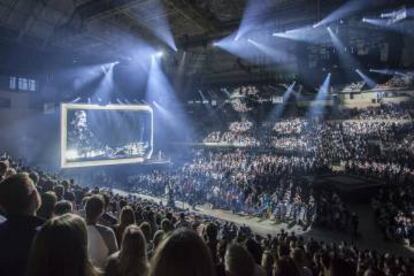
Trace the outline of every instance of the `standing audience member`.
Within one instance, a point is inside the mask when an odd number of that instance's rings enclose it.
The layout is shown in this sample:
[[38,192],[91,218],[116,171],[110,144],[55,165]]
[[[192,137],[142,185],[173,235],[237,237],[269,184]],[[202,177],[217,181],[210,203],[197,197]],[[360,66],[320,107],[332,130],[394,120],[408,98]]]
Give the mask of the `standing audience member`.
[[[99,222],[100,223],[104,225],[109,227],[113,227],[118,221],[116,217],[108,211],[108,210],[110,206],[110,198],[108,194],[104,193],[101,194],[104,202],[104,212],[102,216],[100,217]],[[96,188],[97,191],[100,191],[98,190],[100,189]],[[122,205],[121,209],[123,207]]]
[[116,238],[114,232],[111,228],[98,224],[97,223],[100,218],[103,214],[104,210],[104,201],[100,195],[94,195],[87,200],[85,208],[86,216],[88,239],[88,252],[92,262],[96,267],[100,268],[104,268],[106,264],[106,260],[108,256],[116,252],[118,249]]
[[180,217],[179,221],[175,224],[175,227],[176,229],[181,228],[191,228],[191,224],[186,220],[185,215],[184,213],[180,213]]
[[150,276],[199,276],[215,276],[215,271],[213,262],[208,248],[200,237],[194,231],[181,228],[169,235],[159,246],[152,259],[150,271]]
[[294,262],[290,257],[285,256],[276,261],[274,269],[274,276],[302,276],[299,270]]
[[229,245],[226,252],[225,257],[225,266],[226,276],[255,276],[255,262],[253,258],[247,250],[240,244],[235,243]]
[[121,246],[122,239],[124,231],[129,225],[135,224],[135,215],[133,210],[130,206],[126,206],[122,208],[120,216],[120,222],[115,227],[115,232],[117,240],[119,246]]
[[5,213],[7,220],[0,225],[0,275],[5,276],[18,276],[25,275],[30,247],[37,230],[45,221],[35,215],[41,204],[41,200],[38,192],[28,174],[21,173],[10,177],[0,182],[0,207]]
[[121,247],[120,251],[113,254],[109,257],[107,266],[105,270],[105,276],[144,276],[148,275],[149,266],[146,251],[146,243],[145,238],[142,232],[138,226],[134,225],[130,225],[125,229],[122,240]]
[[88,257],[87,246],[87,235],[85,222],[81,217],[71,214],[67,214],[52,219],[45,223],[45,224],[38,233],[35,238],[31,250],[27,276],[95,276],[99,275],[96,269],[91,263]]
[[46,220],[51,218],[53,214],[54,209],[57,201],[57,197],[54,192],[50,191],[44,193],[42,193],[41,196],[42,205],[38,211],[38,216]]
[[214,263],[217,264],[218,262],[218,256],[217,252],[218,244],[217,236],[218,232],[217,227],[214,223],[208,223],[206,227],[206,243],[210,251]]
[[53,213],[54,216],[59,216],[70,213],[73,213],[73,205],[70,201],[66,200],[62,200],[58,202],[57,202],[54,208]]

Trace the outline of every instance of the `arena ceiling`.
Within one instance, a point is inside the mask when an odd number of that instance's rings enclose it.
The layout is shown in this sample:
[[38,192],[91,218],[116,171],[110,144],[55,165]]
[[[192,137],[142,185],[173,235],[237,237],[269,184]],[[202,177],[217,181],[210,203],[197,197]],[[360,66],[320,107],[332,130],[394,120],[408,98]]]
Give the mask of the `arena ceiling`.
[[[206,43],[206,39],[213,39],[224,35],[237,28],[243,15],[246,0],[162,0],[163,9],[155,8],[159,1],[153,0],[0,0],[0,15],[1,39],[21,43],[28,43],[32,46],[44,49],[55,47],[69,49],[84,53],[117,54],[117,43],[123,35],[127,34],[154,44],[160,43],[149,27],[161,18],[165,18],[170,25],[171,31],[178,46],[187,47],[197,46]],[[329,1],[329,7],[326,3],[321,6],[320,1],[304,0],[258,0],[269,6],[269,14],[264,16],[272,16],[283,22],[310,20],[314,21],[321,17],[321,13],[342,2],[335,0]]]
[[[126,50],[124,41],[144,41],[154,47],[165,47],[165,41],[155,34],[153,27],[163,21],[167,23],[177,48],[181,50],[188,50],[194,54],[196,62],[189,62],[193,65],[211,69],[212,63],[221,65],[209,71],[221,76],[223,60],[221,56],[215,61],[207,59],[206,47],[216,39],[220,39],[237,30],[243,17],[247,0],[0,0],[0,40],[4,43],[15,43],[43,51],[70,51],[78,55],[103,57],[110,60],[116,60],[125,57]],[[281,30],[290,26],[298,26],[317,22],[334,10],[344,4],[345,0],[254,0],[267,7],[256,17],[271,19]],[[384,0],[377,0],[385,5],[396,6],[407,1]],[[234,71],[235,58],[229,63],[226,70]],[[237,68],[243,70],[243,64],[238,64]]]

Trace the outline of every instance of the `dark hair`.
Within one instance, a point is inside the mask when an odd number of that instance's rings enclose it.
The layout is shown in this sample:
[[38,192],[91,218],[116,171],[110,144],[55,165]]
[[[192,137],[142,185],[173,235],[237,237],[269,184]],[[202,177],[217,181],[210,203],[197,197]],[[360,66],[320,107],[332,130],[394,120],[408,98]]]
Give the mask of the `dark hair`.
[[39,181],[39,174],[37,172],[33,171],[32,170],[29,174],[29,176],[32,180],[35,185],[37,185]]
[[135,224],[135,215],[133,210],[130,206],[126,206],[122,208],[120,215],[119,223],[116,227],[116,236],[119,244],[121,245],[122,241],[122,237],[126,228],[130,225]]
[[225,256],[225,269],[233,275],[238,276],[253,276],[255,269],[255,263],[253,258],[247,250],[241,245],[236,243],[231,243],[227,248]]
[[206,227],[206,234],[209,240],[215,240],[217,237],[218,232],[217,227],[214,223],[208,223]]
[[173,229],[174,231],[174,228],[170,220],[166,218],[161,221],[161,228],[164,232],[168,233],[172,231]]
[[64,200],[60,200],[62,201],[57,202],[54,208],[53,214],[58,216],[63,215],[68,213],[72,213],[73,209],[72,203],[70,201]]
[[142,222],[140,226],[140,228],[142,231],[145,237],[147,242],[149,243],[151,241],[152,235],[152,229],[151,225],[147,222]]
[[71,276],[75,275],[84,276],[93,276],[97,274],[95,269],[89,260],[87,250],[87,233],[85,224],[82,218],[76,215],[71,214],[67,214],[62,216],[51,219],[42,227],[35,237],[30,253],[28,271],[28,276],[52,276],[56,275],[65,276]]
[[274,275],[277,276],[301,276],[300,272],[298,268],[291,258],[285,256],[276,261]]
[[262,256],[263,252],[261,247],[260,244],[259,244],[252,239],[248,239],[245,244],[246,248],[250,254],[251,254],[254,259],[256,263],[256,264],[260,265],[262,261]]
[[65,189],[63,185],[56,185],[53,190],[55,193],[58,199],[58,200],[62,200],[64,195]]
[[0,161],[0,178],[4,176],[5,175],[7,170],[8,170],[8,164],[6,162],[2,161]]
[[57,198],[54,192],[50,191],[41,194],[42,204],[39,210],[38,211],[38,216],[43,217],[41,218],[47,219],[51,218],[57,201]]
[[168,276],[172,275],[189,276],[215,276],[215,269],[209,250],[201,238],[193,231],[185,228],[181,228],[175,231],[160,244],[152,260],[149,276]]
[[86,202],[85,210],[86,214],[86,219],[91,222],[96,222],[103,213],[104,209],[104,202],[101,196],[99,195],[92,195]]
[[39,207],[41,203],[41,200],[36,188],[27,173],[20,173],[9,177],[0,183],[0,205],[5,212],[9,215],[19,215],[24,214],[28,212],[36,211]]
[[122,208],[120,215],[120,222],[119,220],[120,225],[127,226],[135,223],[135,215],[133,210],[132,207],[128,206],[126,206]]
[[350,275],[351,275],[355,273],[351,267],[348,262],[347,262],[343,259],[336,256],[335,256],[331,258],[328,274],[330,276],[340,276],[345,275],[343,276]]

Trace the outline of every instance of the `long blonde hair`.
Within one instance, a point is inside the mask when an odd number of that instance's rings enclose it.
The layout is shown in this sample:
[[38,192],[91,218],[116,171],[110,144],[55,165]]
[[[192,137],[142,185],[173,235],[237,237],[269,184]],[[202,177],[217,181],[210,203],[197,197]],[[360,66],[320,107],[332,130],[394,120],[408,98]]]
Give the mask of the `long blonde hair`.
[[121,249],[118,256],[119,260],[119,266],[121,274],[125,276],[140,276],[147,275],[149,267],[148,266],[148,261],[146,251],[146,241],[144,235],[139,227],[135,225],[129,225],[125,230],[123,234],[122,244]]
[[81,217],[73,214],[68,214],[51,219],[47,222],[36,235],[30,252],[28,276],[51,276],[55,275],[66,276],[71,276],[75,275],[84,276],[95,276],[99,274],[89,260],[87,248],[87,234],[85,222]]
[[119,219],[119,224],[117,225],[116,234],[117,240],[119,245],[123,244],[122,243],[122,239],[125,229],[130,225],[135,224],[135,215],[133,210],[130,206],[126,206],[122,208],[121,213]]

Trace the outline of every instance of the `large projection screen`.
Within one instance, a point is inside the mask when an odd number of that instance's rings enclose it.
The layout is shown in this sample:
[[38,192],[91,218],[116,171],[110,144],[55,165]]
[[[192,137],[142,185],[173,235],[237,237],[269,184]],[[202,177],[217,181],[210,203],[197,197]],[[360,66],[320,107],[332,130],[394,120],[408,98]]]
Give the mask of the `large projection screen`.
[[146,105],[109,105],[105,106],[86,104],[61,104],[61,168],[72,168],[111,165],[137,163],[141,163],[150,158],[153,152],[153,111],[151,107]]

